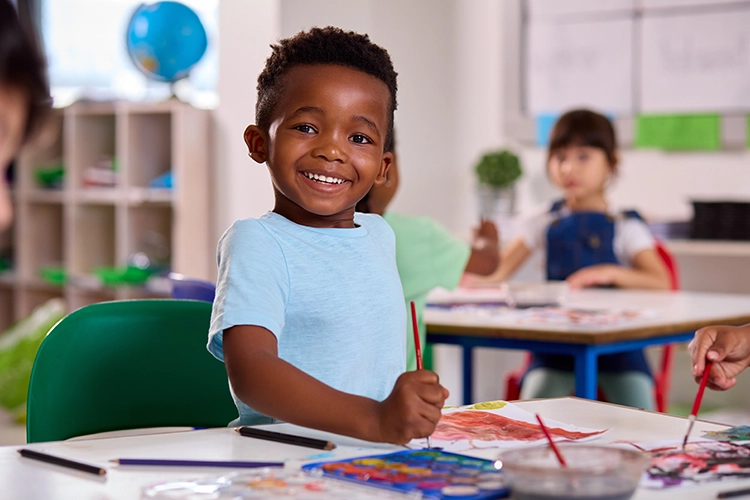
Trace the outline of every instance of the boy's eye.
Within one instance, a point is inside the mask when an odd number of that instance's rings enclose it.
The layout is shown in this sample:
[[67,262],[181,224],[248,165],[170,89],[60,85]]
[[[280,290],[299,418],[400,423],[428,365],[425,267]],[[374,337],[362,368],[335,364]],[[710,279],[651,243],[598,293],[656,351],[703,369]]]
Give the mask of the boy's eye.
[[294,127],[297,130],[306,134],[310,134],[315,132],[315,130],[312,126],[302,124],[304,125],[298,125]]
[[368,137],[361,134],[356,134],[351,137],[351,141],[360,144],[369,144],[373,142],[368,138]]
[[589,159],[589,155],[586,153],[583,153],[579,154],[579,161],[585,162],[586,161]]

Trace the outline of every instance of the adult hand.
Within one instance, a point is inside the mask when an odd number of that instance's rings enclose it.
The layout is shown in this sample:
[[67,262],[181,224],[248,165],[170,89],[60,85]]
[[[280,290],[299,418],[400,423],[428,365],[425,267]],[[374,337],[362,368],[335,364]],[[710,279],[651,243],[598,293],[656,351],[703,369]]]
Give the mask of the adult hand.
[[692,372],[697,382],[701,379],[705,366],[706,360],[713,361],[713,366],[708,381],[708,387],[715,390],[727,390],[736,384],[736,376],[750,365],[750,324],[738,327],[728,326],[710,326],[698,330],[688,347],[692,362]]
[[421,438],[429,436],[435,429],[437,423],[441,416],[441,410],[448,395],[448,391],[440,385],[438,375],[425,369],[403,373],[397,380],[393,390],[389,397],[378,405],[378,417],[381,441],[397,444],[405,444],[415,438]]

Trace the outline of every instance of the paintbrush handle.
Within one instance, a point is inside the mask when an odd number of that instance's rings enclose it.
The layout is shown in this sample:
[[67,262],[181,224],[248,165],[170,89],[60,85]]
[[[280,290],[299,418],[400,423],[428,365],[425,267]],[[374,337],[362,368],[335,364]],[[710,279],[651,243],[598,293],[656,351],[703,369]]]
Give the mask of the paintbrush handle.
[[708,380],[712,366],[712,361],[707,361],[705,365],[704,371],[702,377],[690,415],[697,416],[701,403],[702,399]]

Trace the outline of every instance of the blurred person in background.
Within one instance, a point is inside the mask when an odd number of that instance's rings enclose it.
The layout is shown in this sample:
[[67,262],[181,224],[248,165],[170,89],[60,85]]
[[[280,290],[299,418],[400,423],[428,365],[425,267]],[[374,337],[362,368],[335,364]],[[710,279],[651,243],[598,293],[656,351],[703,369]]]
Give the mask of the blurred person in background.
[[7,229],[12,219],[12,207],[7,179],[8,168],[24,144],[29,141],[43,120],[51,106],[51,99],[46,74],[45,62],[30,31],[24,28],[20,21],[14,5],[8,0],[0,0],[0,230]]

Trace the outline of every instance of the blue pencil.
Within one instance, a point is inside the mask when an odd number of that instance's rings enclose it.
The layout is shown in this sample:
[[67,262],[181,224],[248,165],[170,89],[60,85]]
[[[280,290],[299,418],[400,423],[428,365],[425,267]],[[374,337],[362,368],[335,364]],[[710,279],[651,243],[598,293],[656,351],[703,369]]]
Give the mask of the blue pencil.
[[285,462],[264,462],[242,461],[214,461],[192,460],[166,459],[150,459],[128,458],[120,458],[111,461],[120,465],[160,466],[174,466],[207,467],[244,468],[279,467],[283,467]]

